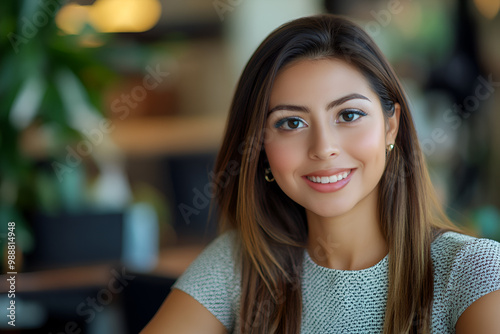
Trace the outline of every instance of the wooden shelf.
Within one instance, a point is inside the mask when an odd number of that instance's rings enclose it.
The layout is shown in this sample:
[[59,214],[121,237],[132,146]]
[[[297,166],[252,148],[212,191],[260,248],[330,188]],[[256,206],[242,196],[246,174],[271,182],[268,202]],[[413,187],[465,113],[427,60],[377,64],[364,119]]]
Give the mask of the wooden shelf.
[[117,120],[112,123],[116,125],[111,134],[112,138],[118,147],[122,149],[125,154],[130,155],[144,155],[167,154],[190,153],[216,151],[220,146],[225,127],[226,117],[180,117],[173,116],[169,117],[156,117],[137,119],[133,119],[122,121]]
[[[226,120],[226,116],[163,116],[158,117],[128,118],[124,120],[114,119],[109,119],[109,135],[114,143],[125,155],[134,156],[140,156],[174,154],[183,154],[213,152],[217,151],[222,141]],[[42,128],[34,126],[24,131],[21,137],[21,148],[28,156],[42,158],[46,157],[54,146],[54,138],[50,138]],[[80,142],[63,144],[61,149],[66,149],[66,144],[75,149]],[[91,149],[106,149],[103,145],[97,144]],[[89,131],[94,129],[86,129]]]

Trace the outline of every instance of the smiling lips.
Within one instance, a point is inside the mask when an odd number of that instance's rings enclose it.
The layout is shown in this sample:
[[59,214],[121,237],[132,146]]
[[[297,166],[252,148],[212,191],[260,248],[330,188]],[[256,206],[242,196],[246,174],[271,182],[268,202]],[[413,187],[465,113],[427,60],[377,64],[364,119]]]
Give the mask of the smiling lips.
[[342,172],[329,176],[307,176],[307,179],[315,183],[327,184],[330,183],[335,183],[346,178],[351,173],[351,169],[347,171]]

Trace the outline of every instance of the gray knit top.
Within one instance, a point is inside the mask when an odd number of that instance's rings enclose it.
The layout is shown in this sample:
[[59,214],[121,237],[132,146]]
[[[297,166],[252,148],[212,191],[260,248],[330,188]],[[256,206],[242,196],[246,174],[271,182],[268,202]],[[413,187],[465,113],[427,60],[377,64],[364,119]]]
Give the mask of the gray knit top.
[[[301,333],[382,333],[388,286],[388,256],[370,268],[352,271],[331,269],[319,266],[311,259],[307,251],[304,251],[302,282],[303,303]],[[455,325],[459,317],[469,305],[484,295],[500,289],[500,243],[486,239],[480,239],[452,232],[446,232],[433,241],[431,251],[434,268],[434,299],[432,311],[432,333],[455,333]],[[240,290],[240,268],[237,258],[238,251],[236,233],[229,232],[222,235],[212,242],[177,281],[173,287],[188,293],[208,309],[225,326],[229,333],[239,333]],[[263,313],[270,305],[261,305]]]

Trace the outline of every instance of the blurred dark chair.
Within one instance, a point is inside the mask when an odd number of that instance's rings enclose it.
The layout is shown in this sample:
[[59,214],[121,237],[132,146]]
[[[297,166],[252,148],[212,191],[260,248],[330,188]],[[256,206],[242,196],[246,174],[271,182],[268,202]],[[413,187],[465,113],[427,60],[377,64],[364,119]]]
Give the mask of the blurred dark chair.
[[126,320],[125,326],[128,334],[137,334],[143,329],[155,314],[170,291],[171,287],[174,283],[175,279],[152,275],[140,274],[135,274],[136,276],[129,284],[124,291],[122,300],[123,304],[124,315]]

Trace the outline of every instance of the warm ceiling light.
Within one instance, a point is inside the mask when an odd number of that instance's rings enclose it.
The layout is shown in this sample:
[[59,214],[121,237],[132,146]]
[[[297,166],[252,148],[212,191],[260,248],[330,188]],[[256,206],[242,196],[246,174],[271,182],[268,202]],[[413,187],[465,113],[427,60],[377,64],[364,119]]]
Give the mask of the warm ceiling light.
[[478,10],[482,15],[488,19],[493,19],[498,13],[500,9],[500,0],[474,0],[474,2]]
[[158,0],[97,0],[89,9],[90,19],[91,23],[98,31],[105,32],[142,32],[151,29],[159,20],[161,12],[161,6]]
[[106,33],[123,32],[143,32],[148,30],[155,26],[159,19],[161,14],[161,3],[157,0],[97,0],[93,5],[87,6],[82,6],[74,3],[70,3],[62,7],[58,13],[56,19],[57,26],[66,34],[80,34],[87,23],[97,31]]
[[64,33],[69,34],[77,34],[81,32],[89,20],[89,15],[87,6],[82,6],[75,3],[69,3],[61,8],[57,14],[55,20],[57,25]]

